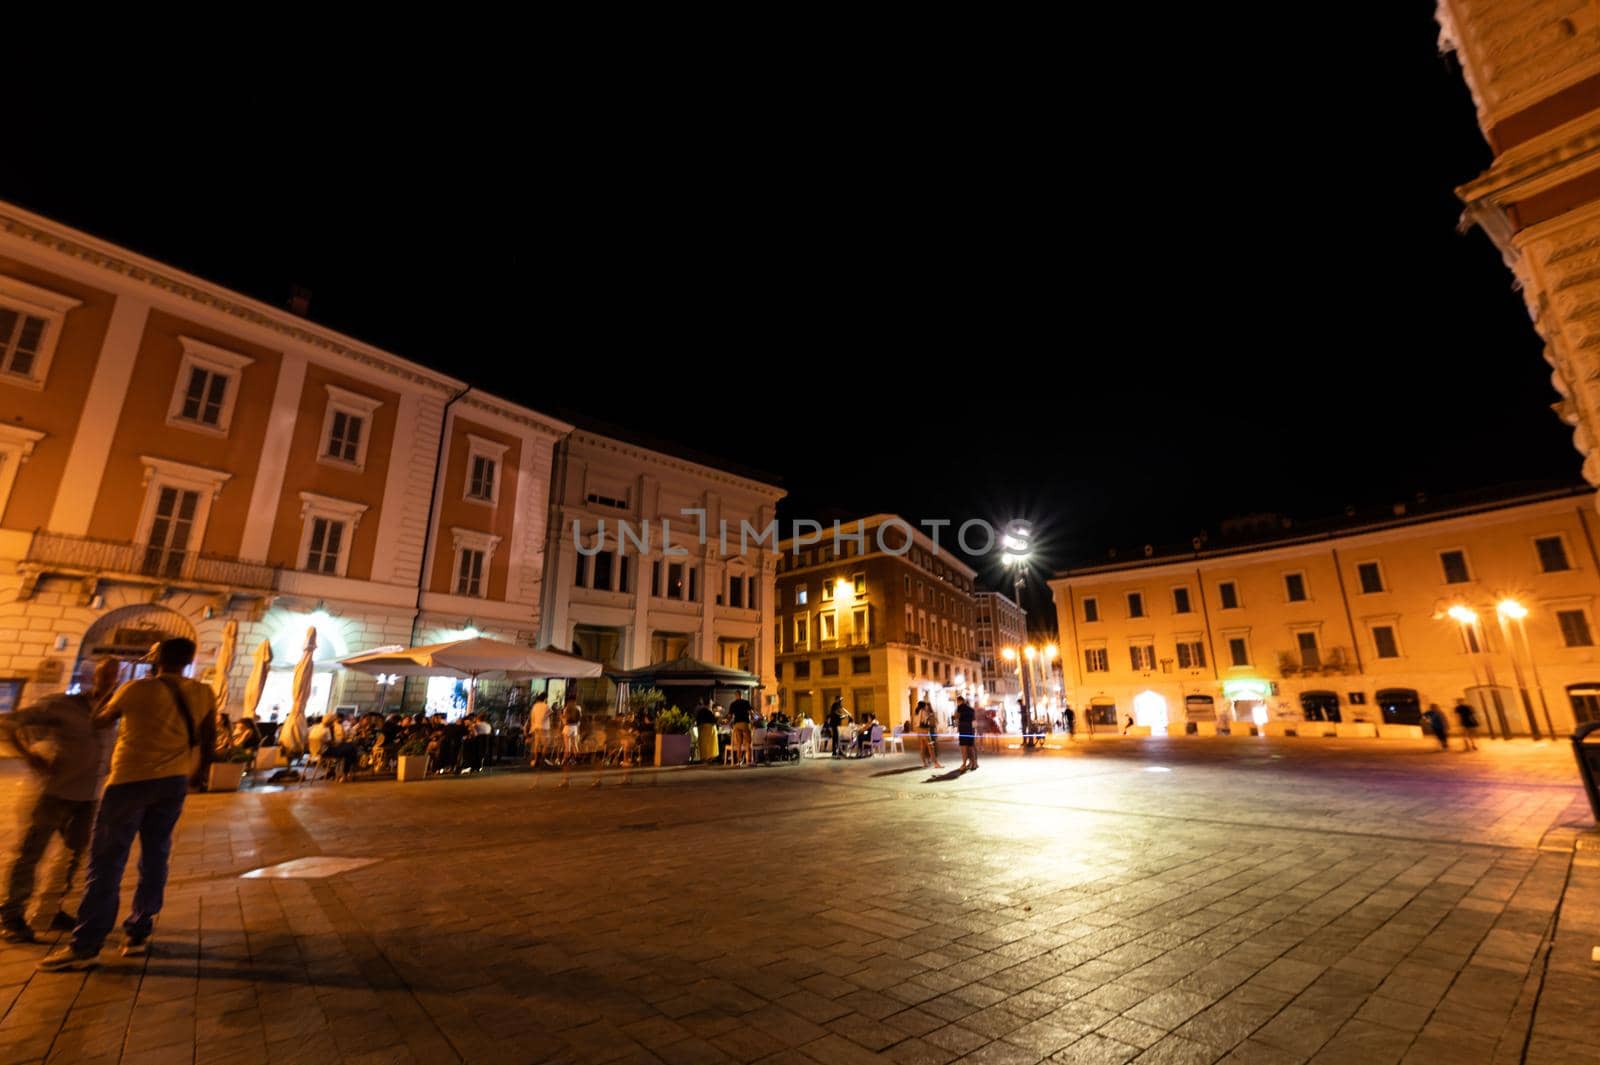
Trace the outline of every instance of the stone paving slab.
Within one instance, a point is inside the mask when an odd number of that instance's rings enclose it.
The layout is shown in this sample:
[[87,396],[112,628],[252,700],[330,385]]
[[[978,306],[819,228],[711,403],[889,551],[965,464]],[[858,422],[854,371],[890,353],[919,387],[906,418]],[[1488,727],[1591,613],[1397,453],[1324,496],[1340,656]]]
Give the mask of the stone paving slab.
[[[554,788],[554,774],[501,774],[485,779],[311,786],[192,798],[175,842],[172,885],[152,956],[132,962],[109,951],[92,974],[34,974],[41,947],[0,949],[0,1065],[28,1062],[725,1062],[1475,1062],[1596,1061],[1592,1011],[1600,986],[1586,944],[1600,941],[1600,851],[1577,850],[1589,825],[1561,747],[1500,743],[1478,756],[1433,754],[1425,745],[1314,747],[1304,741],[1100,741],[1064,751],[985,758],[977,774],[928,774],[912,756],[753,770],[711,769],[637,774],[630,786]],[[321,879],[241,879],[246,871],[309,857],[365,859],[372,863]],[[20,811],[26,791],[16,773],[0,777],[0,803]]]

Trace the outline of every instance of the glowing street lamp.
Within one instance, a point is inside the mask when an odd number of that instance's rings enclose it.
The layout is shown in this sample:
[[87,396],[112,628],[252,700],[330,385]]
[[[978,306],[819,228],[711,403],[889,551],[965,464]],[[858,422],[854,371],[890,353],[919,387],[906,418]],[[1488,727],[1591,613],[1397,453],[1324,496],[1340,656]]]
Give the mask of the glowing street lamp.
[[[1031,559],[1032,529],[1026,521],[1013,520],[1006,527],[1001,539],[1001,564],[1014,572],[1014,593],[1017,604],[1021,608],[1028,565]],[[1017,669],[1022,678],[1023,698],[1028,711],[1022,715],[1023,741],[1025,748],[1029,745],[1028,732],[1034,699],[1029,672],[1023,670],[1020,661]],[[1027,647],[1026,652],[1030,659],[1035,652],[1032,647]]]
[[[1492,662],[1487,655],[1487,642],[1479,625],[1479,614],[1464,603],[1456,603],[1446,609],[1445,614],[1457,622],[1462,631],[1464,643],[1471,663],[1474,686],[1479,692],[1485,718],[1490,722],[1490,735],[1494,736],[1494,719],[1489,717],[1489,701],[1493,701],[1496,715],[1499,720],[1501,737],[1510,737],[1509,724],[1497,693],[1497,683]],[[1478,672],[1478,660],[1482,657],[1488,691],[1486,693]]]
[[1535,739],[1541,738],[1530,696],[1523,677],[1514,642],[1511,638],[1508,623],[1513,622],[1521,639],[1539,696],[1549,734],[1553,737],[1555,733],[1546,698],[1538,675],[1536,662],[1526,632],[1525,620],[1529,614],[1529,609],[1513,598],[1508,597],[1497,603],[1496,612],[1504,641],[1511,659],[1530,728],[1530,735]]

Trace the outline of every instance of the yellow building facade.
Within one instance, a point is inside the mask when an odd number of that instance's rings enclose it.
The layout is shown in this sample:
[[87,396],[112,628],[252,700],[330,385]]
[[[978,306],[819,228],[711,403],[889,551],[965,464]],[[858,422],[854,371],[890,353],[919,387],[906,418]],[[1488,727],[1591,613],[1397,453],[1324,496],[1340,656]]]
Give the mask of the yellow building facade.
[[1381,520],[1292,535],[1248,546],[1209,549],[1065,571],[1049,582],[1058,612],[1067,695],[1082,728],[1161,734],[1232,732],[1416,736],[1420,713],[1435,703],[1447,712],[1462,698],[1477,707],[1484,732],[1496,736],[1565,736],[1579,721],[1600,720],[1600,657],[1595,644],[1600,575],[1594,492],[1584,489],[1418,513],[1399,512]]

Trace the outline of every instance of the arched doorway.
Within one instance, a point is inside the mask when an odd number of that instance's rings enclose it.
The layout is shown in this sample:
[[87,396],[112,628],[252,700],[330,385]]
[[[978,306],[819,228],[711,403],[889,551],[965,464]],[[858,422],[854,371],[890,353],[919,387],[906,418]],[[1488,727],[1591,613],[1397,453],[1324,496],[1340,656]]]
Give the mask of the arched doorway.
[[1384,689],[1376,692],[1375,700],[1379,707],[1383,724],[1398,724],[1421,725],[1421,709],[1419,694],[1414,689]]
[[1303,719],[1309,721],[1341,722],[1342,718],[1339,696],[1333,691],[1308,691],[1302,693],[1300,697]]
[[[85,683],[99,658],[112,658],[119,662],[119,682],[137,678],[149,672],[151,667],[144,661],[155,644],[170,638],[185,638],[197,641],[196,629],[188,620],[171,608],[149,603],[129,605],[112,610],[95,621],[86,632],[80,647],[79,659],[74,668],[74,683]],[[192,676],[194,669],[192,665],[188,671]]]

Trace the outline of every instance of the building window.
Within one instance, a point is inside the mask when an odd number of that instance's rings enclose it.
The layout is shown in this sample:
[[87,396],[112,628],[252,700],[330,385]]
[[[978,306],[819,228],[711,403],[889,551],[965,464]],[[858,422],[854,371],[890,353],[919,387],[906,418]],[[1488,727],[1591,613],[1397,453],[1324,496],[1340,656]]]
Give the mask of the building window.
[[1571,569],[1564,540],[1560,535],[1537,538],[1535,543],[1541,571],[1547,573],[1566,571]]
[[630,591],[629,583],[630,565],[628,556],[619,554],[617,565],[618,572],[617,591],[626,593]]
[[1393,659],[1399,657],[1398,645],[1394,628],[1389,625],[1374,625],[1371,629],[1376,656],[1381,659]]
[[728,588],[728,607],[742,609],[744,605],[744,577],[736,575],[729,577]]
[[691,565],[688,570],[688,600],[692,602],[698,602],[698,568]]
[[1142,598],[1142,593],[1134,592],[1136,593],[1128,593],[1127,598],[1128,618],[1139,618],[1144,616],[1144,610]]
[[915,624],[914,609],[910,603],[905,604],[905,632],[908,637],[915,631]]
[[220,495],[225,482],[232,477],[229,473],[141,454],[140,458],[146,469],[146,494],[133,541],[146,547],[141,572],[148,575],[175,577],[184,575],[189,553],[202,550],[211,502]]
[[819,638],[824,641],[833,641],[837,639],[837,617],[832,611],[819,614]]
[[[667,571],[666,598],[681,600],[684,596],[685,581],[684,576],[684,566],[680,563],[669,563]],[[803,597],[800,602],[804,602]]]
[[1593,642],[1587,617],[1582,609],[1558,610],[1556,615],[1561,631],[1564,644],[1568,647],[1583,647],[1592,646]]
[[865,573],[854,573],[852,578],[854,594],[857,599],[865,598],[867,594],[867,587]]
[[360,518],[368,508],[366,504],[352,502],[308,492],[301,492],[303,529],[300,556],[302,568],[310,572],[341,577],[346,575],[351,542]]
[[870,635],[868,627],[868,610],[864,607],[852,611],[852,634],[855,641],[859,644],[866,644],[870,642]]
[[1082,602],[1085,623],[1099,622],[1097,599],[1092,597],[1085,597]]
[[797,615],[794,621],[794,636],[793,647],[797,649],[806,649],[809,645],[809,620],[808,615]]
[[467,455],[464,497],[472,502],[497,504],[501,479],[501,467],[510,445],[469,433],[467,435]]
[[802,584],[796,587],[795,594],[795,604],[799,606],[807,605],[808,599],[808,589],[806,585]]
[[1218,584],[1219,599],[1221,609],[1236,609],[1240,605],[1235,581],[1225,581]]
[[1206,663],[1203,641],[1178,641],[1177,646],[1177,664],[1180,669],[1203,669]]
[[332,463],[352,466],[358,469],[364,468],[372,415],[381,406],[381,402],[333,385],[325,385],[328,396],[322,433],[323,445],[319,458]]
[[825,677],[832,676],[838,676],[840,673],[840,663],[838,658],[825,658],[821,660],[821,675]]
[[71,309],[80,305],[80,301],[0,275],[0,372],[14,384],[23,383],[39,387],[44,385],[65,315]]
[[1247,638],[1242,637],[1233,637],[1228,639],[1229,651],[1232,665],[1236,667],[1249,666],[1250,660]]
[[756,579],[753,575],[745,577],[746,585],[746,607],[753,610],[758,609],[757,586]]
[[481,597],[483,585],[484,553],[474,549],[462,549],[458,555],[458,566],[454,594],[462,596]]
[[243,370],[255,360],[188,337],[179,337],[183,354],[168,414],[168,423],[180,427],[201,429],[226,435],[229,429]]
[[809,660],[799,660],[794,662],[792,667],[794,678],[798,680],[803,679],[809,679],[810,675],[810,664]]
[[909,597],[912,593],[912,579],[909,574],[903,576],[904,588],[904,594]]
[[1371,594],[1383,592],[1384,588],[1380,566],[1377,561],[1358,563],[1357,572],[1360,589],[1363,594]]
[[576,558],[574,573],[574,586],[580,588],[588,586],[588,576],[589,556],[579,553]]
[[1155,659],[1154,646],[1147,644],[1134,644],[1129,647],[1130,652],[1131,668],[1137,672],[1148,672],[1155,670]]
[[1307,600],[1306,584],[1303,573],[1286,573],[1284,578],[1287,600],[1291,602],[1302,602]]
[[834,597],[834,582],[830,579],[825,577],[821,583],[820,594],[821,602],[826,603],[831,602]]
[[1439,556],[1445,583],[1450,584],[1469,583],[1471,578],[1467,563],[1465,551],[1459,550],[1440,551]]
[[1303,669],[1321,669],[1320,652],[1317,635],[1314,631],[1301,631],[1296,634],[1297,647],[1300,655],[1300,664]]
[[863,674],[870,673],[872,669],[871,659],[869,655],[858,655],[852,657],[852,672],[858,674]]
[[488,593],[487,583],[494,553],[501,537],[475,530],[452,527],[453,545],[456,554],[454,594],[479,598],[486,597]]
[[12,493],[20,467],[31,455],[35,445],[47,434],[17,425],[0,424],[0,515],[3,515]]
[[1085,670],[1090,673],[1099,672],[1105,672],[1109,670],[1107,649],[1103,647],[1090,647],[1085,649]]
[[1172,590],[1174,613],[1179,614],[1186,614],[1191,612],[1191,607],[1189,590],[1185,587],[1179,587]]
[[611,590],[612,583],[614,554],[610,551],[601,551],[592,556],[593,576],[593,588],[600,590]]

